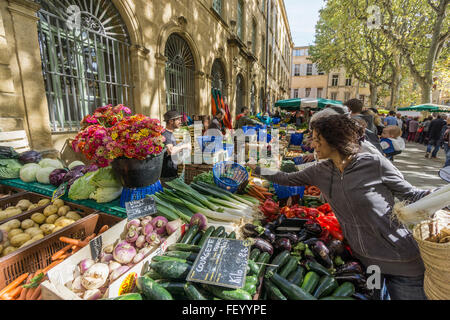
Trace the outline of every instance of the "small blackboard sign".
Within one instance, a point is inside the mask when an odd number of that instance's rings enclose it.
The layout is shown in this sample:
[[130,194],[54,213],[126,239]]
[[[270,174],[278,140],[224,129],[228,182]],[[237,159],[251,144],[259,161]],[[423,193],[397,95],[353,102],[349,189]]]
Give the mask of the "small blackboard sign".
[[156,203],[155,202],[154,198],[150,197],[147,197],[140,200],[131,201],[126,203],[126,210],[128,218],[128,220],[138,219],[138,218],[152,215],[156,213],[157,213]]
[[96,261],[100,254],[101,254],[102,246],[102,236],[99,236],[90,241],[90,244],[89,242],[91,252],[92,260]]
[[197,257],[185,281],[195,282],[236,289],[244,287],[250,251],[249,243],[239,240],[220,238],[208,238]]
[[66,192],[68,184],[68,182],[62,184],[53,192],[52,199],[51,201],[53,202],[58,199],[62,197]]

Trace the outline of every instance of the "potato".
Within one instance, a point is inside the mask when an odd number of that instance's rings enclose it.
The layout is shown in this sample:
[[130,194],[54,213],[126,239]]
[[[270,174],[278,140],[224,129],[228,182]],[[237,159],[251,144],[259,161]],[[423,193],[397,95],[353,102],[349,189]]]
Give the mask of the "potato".
[[44,234],[44,231],[39,228],[32,228],[25,230],[25,233],[29,234],[32,238],[33,237],[39,234]]
[[3,248],[6,248],[12,245],[10,243],[8,239],[7,241],[3,243]]
[[50,205],[46,207],[43,212],[46,217],[48,217],[52,215],[57,213],[58,211],[58,207],[54,205]]
[[21,222],[19,220],[15,219],[13,220],[7,222],[7,223],[11,228],[12,229],[16,229],[20,228],[21,224]]
[[44,199],[46,198],[42,199],[36,204],[39,206],[44,206],[50,203],[51,202],[50,199]]
[[10,240],[15,236],[19,234],[24,233],[22,229],[12,229],[12,230],[8,232],[8,239]]
[[34,213],[31,217],[32,220],[36,223],[40,225],[41,224],[43,224],[46,219],[46,216],[44,214],[37,212],[38,213]]
[[55,229],[53,229],[52,233],[55,233],[64,228],[63,226],[58,226],[60,227],[55,227]]
[[23,199],[19,201],[16,205],[16,207],[20,208],[23,211],[27,211],[28,209],[32,204],[29,200],[25,199]]
[[58,218],[58,215],[54,214],[55,215],[52,215],[48,217],[47,218],[45,221],[46,224],[54,224]]
[[32,239],[31,235],[30,235],[26,233],[22,233],[15,236],[11,239],[10,238],[11,245],[15,247],[19,247],[23,244],[28,241]]
[[75,222],[75,220],[71,219],[64,218],[57,222],[55,222],[55,226],[58,227],[65,227]]
[[5,212],[7,213],[8,217],[8,218],[16,216],[21,214],[22,212],[23,211],[19,208],[15,208],[8,210],[8,208]]
[[60,199],[58,199],[54,201],[53,204],[54,205],[59,208],[64,206],[64,201]]
[[28,209],[28,211],[33,210],[39,207],[37,204],[32,204]]
[[77,221],[81,219],[82,218],[81,215],[76,212],[72,211],[71,211],[67,213],[65,217],[69,219],[71,219]]
[[3,231],[9,232],[12,228],[7,224],[9,223],[6,223],[0,226],[0,230],[5,230]]
[[3,250],[3,257],[4,257],[10,254],[18,249],[18,248],[11,246],[8,247]]
[[0,211],[0,221],[2,221],[8,218],[8,216],[7,212],[3,211]]
[[57,227],[53,224],[44,224],[40,226],[40,229],[45,233],[43,234],[48,235],[52,233],[52,231]]
[[30,239],[30,240],[21,245],[20,248],[25,247],[28,245],[29,245],[37,241],[37,240]]
[[65,206],[60,207],[58,210],[58,216],[65,216],[71,209],[70,207],[65,205]]
[[37,235],[33,236],[32,240],[38,241],[39,240],[44,238],[44,234],[42,233],[38,234],[35,234]]
[[24,230],[31,228],[34,226],[34,221],[30,219],[26,219],[21,222],[21,228]]

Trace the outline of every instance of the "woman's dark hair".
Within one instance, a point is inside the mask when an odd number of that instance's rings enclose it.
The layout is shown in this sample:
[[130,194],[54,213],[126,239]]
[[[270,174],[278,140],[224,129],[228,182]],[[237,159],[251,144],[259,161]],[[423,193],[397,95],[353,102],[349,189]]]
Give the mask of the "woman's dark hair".
[[365,121],[359,122],[356,120],[345,115],[334,115],[327,117],[321,118],[311,123],[311,129],[316,131],[318,135],[323,137],[331,147],[335,148],[340,153],[345,156],[349,156],[357,154],[360,149],[360,143],[363,139],[365,135]]

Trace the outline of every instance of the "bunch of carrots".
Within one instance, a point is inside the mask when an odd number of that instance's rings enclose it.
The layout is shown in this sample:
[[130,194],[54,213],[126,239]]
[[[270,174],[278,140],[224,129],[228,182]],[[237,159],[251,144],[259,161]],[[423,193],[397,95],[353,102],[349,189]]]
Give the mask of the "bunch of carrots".
[[[97,236],[94,232],[83,240],[79,240],[66,237],[60,237],[59,240],[67,245],[63,248],[52,255],[52,263],[43,269],[40,269],[33,273],[25,273],[21,275],[0,291],[0,300],[42,300],[41,286],[40,284],[44,281],[48,272],[49,271],[63,261],[87,245],[88,245],[91,240]],[[100,229],[99,234],[103,233],[109,229],[109,228],[106,224]]]
[[321,192],[319,188],[315,186],[307,186],[305,189],[305,195],[314,196],[320,196],[321,194]]
[[269,190],[268,189],[261,186],[256,185],[252,184],[253,185],[249,185],[246,190],[247,194],[263,202],[267,199],[271,199],[273,196],[273,194],[269,192]]

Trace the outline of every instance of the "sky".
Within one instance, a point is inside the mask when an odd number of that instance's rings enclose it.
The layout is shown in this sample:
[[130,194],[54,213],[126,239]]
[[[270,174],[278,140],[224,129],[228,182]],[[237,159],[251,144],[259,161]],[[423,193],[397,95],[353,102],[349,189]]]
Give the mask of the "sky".
[[325,2],[322,0],[284,0],[288,16],[291,31],[293,40],[295,46],[302,46],[311,45],[314,43],[315,25],[319,18],[319,11]]

